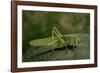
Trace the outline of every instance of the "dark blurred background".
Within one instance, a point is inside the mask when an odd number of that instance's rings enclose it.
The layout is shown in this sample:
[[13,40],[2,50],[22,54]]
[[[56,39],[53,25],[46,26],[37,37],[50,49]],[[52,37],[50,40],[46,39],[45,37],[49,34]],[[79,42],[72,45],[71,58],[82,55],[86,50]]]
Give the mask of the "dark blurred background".
[[22,13],[22,29],[23,35],[22,33],[23,38],[22,36],[23,42],[22,41],[23,47],[23,55],[25,51],[30,48],[29,42],[32,40],[41,38],[50,37],[52,33],[51,31],[52,31],[53,26],[56,26],[58,30],[59,30],[62,35],[65,34],[80,33],[85,33],[89,34],[90,32],[90,15],[87,13],[69,13],[65,12],[67,13],[61,12],[50,12],[44,11],[46,12],[42,11],[31,11],[23,10]]

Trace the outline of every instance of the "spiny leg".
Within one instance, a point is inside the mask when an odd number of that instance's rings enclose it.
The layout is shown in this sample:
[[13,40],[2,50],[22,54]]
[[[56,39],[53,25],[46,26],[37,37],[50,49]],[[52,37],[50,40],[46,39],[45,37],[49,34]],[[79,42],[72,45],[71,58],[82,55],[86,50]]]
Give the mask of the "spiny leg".
[[[52,40],[54,40],[54,31],[53,33],[54,28],[53,26],[52,35]],[[52,51],[54,54],[54,43],[52,46],[53,51]]]
[[66,52],[68,52],[68,50],[67,45],[65,41],[61,36],[62,36],[59,31],[58,31],[56,27],[54,27],[53,31],[61,42],[66,48]]

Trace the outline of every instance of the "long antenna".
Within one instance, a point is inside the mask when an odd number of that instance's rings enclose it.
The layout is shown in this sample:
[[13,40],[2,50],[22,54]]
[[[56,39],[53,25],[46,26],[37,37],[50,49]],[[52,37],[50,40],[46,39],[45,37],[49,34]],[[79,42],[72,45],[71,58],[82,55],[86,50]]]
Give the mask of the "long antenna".
[[[54,28],[53,27],[52,34],[52,40],[54,40],[54,33],[53,32]],[[54,53],[54,44],[52,47]]]

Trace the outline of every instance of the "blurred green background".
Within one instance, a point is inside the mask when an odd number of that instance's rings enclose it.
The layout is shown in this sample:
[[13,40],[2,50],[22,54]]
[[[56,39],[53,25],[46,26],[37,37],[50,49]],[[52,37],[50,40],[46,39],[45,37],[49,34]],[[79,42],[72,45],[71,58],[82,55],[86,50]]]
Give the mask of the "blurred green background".
[[23,43],[22,41],[23,46],[22,44],[23,48],[22,46],[23,50],[23,55],[30,47],[29,42],[32,40],[41,38],[50,37],[52,33],[51,31],[52,31],[53,26],[56,26],[58,30],[59,30],[62,35],[65,34],[80,33],[85,34],[83,33],[89,34],[90,32],[90,14],[88,13],[76,13],[60,12],[55,12],[39,11],[31,11],[23,10],[22,13],[22,37]]

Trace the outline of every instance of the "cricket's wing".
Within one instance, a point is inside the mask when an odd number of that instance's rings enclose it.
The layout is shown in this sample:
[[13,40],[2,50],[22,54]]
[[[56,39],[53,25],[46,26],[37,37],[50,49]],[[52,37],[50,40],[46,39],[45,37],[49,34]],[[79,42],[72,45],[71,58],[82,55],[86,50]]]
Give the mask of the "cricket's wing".
[[[34,55],[41,54],[47,52],[52,51],[56,48],[62,48],[63,47],[63,43],[62,45],[61,43],[57,37],[53,37],[55,38],[53,39],[50,37],[46,38],[38,39],[30,41],[30,45],[33,51]],[[31,52],[32,52],[32,51],[31,50]]]
[[57,42],[57,39],[52,40],[49,36],[48,38],[45,38],[33,40],[30,42],[30,45],[36,47],[34,46],[39,46],[37,47],[42,46],[47,46],[51,45],[56,42]]
[[46,38],[38,39],[30,41],[30,45],[34,47],[48,47],[52,49],[53,48],[58,48],[63,46],[59,41],[57,37],[53,37],[55,38],[53,39],[50,37]]

